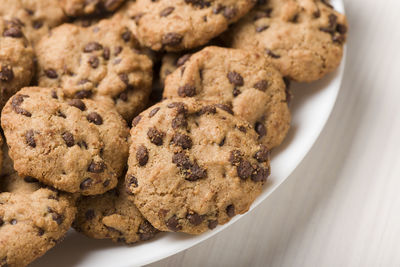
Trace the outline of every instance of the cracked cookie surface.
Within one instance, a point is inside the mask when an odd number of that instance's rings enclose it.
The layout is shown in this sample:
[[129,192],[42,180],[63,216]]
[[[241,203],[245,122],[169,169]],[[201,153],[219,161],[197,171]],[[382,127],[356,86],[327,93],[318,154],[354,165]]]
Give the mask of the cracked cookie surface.
[[128,142],[129,130],[124,120],[111,106],[88,99],[66,99],[62,89],[56,89],[33,87],[28,87],[22,89],[8,101],[2,112],[2,125],[10,150],[10,155],[14,162],[14,166],[19,175],[35,177],[43,183],[64,191],[73,193],[78,192],[85,195],[101,194],[115,187],[125,165],[128,154]]
[[111,239],[115,242],[121,242],[129,244],[135,243],[139,241],[145,241],[154,237],[158,232],[141,214],[127,194],[123,180],[121,180],[117,188],[99,196],[87,196],[80,198],[77,202],[77,208],[78,210],[74,224],[74,228],[78,231],[90,237],[97,239]]
[[129,17],[133,18],[137,25],[138,38],[143,45],[154,50],[159,50],[178,51],[192,48],[206,44],[210,40],[226,30],[230,24],[236,21],[247,13],[255,4],[256,0],[180,0],[162,1],[138,0],[130,6],[128,11]]
[[5,144],[3,148],[4,161],[2,171],[0,178],[0,266],[25,266],[42,255],[60,241],[70,227],[74,218],[76,210],[74,206],[73,199],[65,194],[60,193],[54,190],[41,187],[36,179],[29,177],[22,178],[13,170],[12,161],[8,156]]
[[229,107],[225,105],[209,103],[186,98],[178,98],[171,100],[166,100],[146,110],[133,120],[131,132],[132,140],[125,183],[136,205],[145,218],[156,228],[162,231],[172,231],[199,234],[227,222],[236,215],[246,212],[256,197],[260,194],[270,172],[269,165],[269,150],[258,142],[258,137],[254,130],[247,122],[232,115]]
[[33,60],[34,56],[33,49],[23,34],[22,27],[24,27],[14,20],[5,20],[0,17],[0,89],[0,110],[4,106],[8,99],[21,88],[29,85],[34,73],[34,65]]
[[232,38],[232,48],[255,49],[266,54],[281,72],[292,79],[301,82],[310,82],[319,79],[336,68],[340,63],[343,52],[343,45],[346,39],[347,23],[345,16],[335,11],[329,3],[325,0],[272,0],[268,1],[260,1],[258,5],[229,31]]
[[[165,79],[164,98],[191,97],[197,100],[205,100],[230,106],[235,115],[240,116],[253,126],[259,136],[259,141],[270,149],[279,145],[284,139],[290,127],[291,116],[288,106],[288,92],[284,81],[281,75],[264,55],[257,53],[234,49],[215,47],[207,47],[199,52],[185,55],[178,59],[174,65],[178,68]],[[170,61],[174,58],[170,56]]]
[[40,42],[37,48],[38,68],[38,75],[39,85],[45,87],[60,87],[64,89],[64,93],[69,97],[84,98],[92,98],[96,100],[102,100],[112,103],[124,118],[129,121],[145,107],[151,92],[152,78],[152,60],[141,51],[134,34],[125,23],[121,16],[116,16],[111,19],[103,20],[89,27],[81,27],[71,24],[65,24],[53,30],[52,35],[45,38]]

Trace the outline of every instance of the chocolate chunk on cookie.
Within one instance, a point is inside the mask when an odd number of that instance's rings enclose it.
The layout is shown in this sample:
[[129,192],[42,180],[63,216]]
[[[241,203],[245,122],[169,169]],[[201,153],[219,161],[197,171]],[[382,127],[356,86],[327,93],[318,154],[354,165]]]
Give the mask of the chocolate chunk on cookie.
[[267,55],[283,75],[300,82],[310,82],[319,79],[336,68],[340,63],[343,52],[343,45],[346,39],[347,25],[345,16],[337,12],[324,0],[271,0],[267,1],[259,1],[258,5],[236,25],[230,31],[233,47],[249,50],[256,50]]
[[[199,234],[229,221],[232,216],[246,212],[255,198],[259,195],[270,172],[268,154],[258,161],[256,156],[259,151],[266,148],[258,143],[258,136],[253,127],[243,120],[232,115],[224,109],[224,106],[202,101],[197,101],[191,98],[176,98],[171,100],[166,100],[141,113],[141,118],[131,130],[132,141],[128,163],[129,168],[126,177],[127,190],[136,205],[145,218],[156,228],[162,231],[176,231],[194,234]],[[157,114],[151,115],[154,109],[158,109]]]
[[[211,47],[206,48],[192,55],[188,58],[181,57],[178,61],[182,61],[181,66],[166,78],[164,92],[164,98],[187,97],[192,97],[198,100],[205,100],[231,107],[232,113],[243,118],[253,126],[259,137],[260,142],[271,149],[279,145],[284,139],[289,129],[291,118],[286,95],[286,86],[280,72],[274,68],[269,59],[259,53],[227,48]],[[189,90],[182,90],[189,87],[194,89],[187,94]]]
[[143,45],[155,50],[159,50],[178,51],[192,48],[206,44],[210,40],[226,30],[230,24],[236,21],[247,13],[255,4],[256,0],[226,0],[204,1],[180,0],[162,1],[138,0],[127,8],[129,15],[137,25],[138,38]]
[[6,144],[3,148],[4,161],[0,179],[0,260],[1,266],[25,266],[45,253],[61,240],[71,225],[75,215],[76,210],[73,199],[65,194],[57,192],[56,190],[42,187],[34,177],[21,177],[13,170],[12,161],[8,156]]
[[52,35],[43,38],[37,47],[39,85],[45,87],[62,87],[65,95],[72,98],[89,98],[106,101],[115,106],[118,111],[128,122],[145,107],[151,91],[152,77],[152,60],[141,51],[134,34],[121,16],[116,16],[111,19],[103,20],[98,23],[86,28],[70,24],[65,24],[53,30]]
[[48,34],[51,29],[63,23],[67,19],[58,1],[52,0],[42,0],[38,1],[28,0],[1,0],[0,5],[0,16],[7,20],[12,21],[22,26],[23,33],[34,47],[42,37]]
[[33,50],[27,39],[25,37],[22,30],[23,26],[15,20],[5,20],[0,17],[0,89],[0,108],[1,110],[10,97],[23,87],[28,86],[34,74],[34,65],[33,61],[34,55]]
[[60,4],[67,15],[72,17],[79,16],[98,14],[109,12],[113,12],[123,4],[125,0],[90,0],[92,1],[84,0],[60,0]]
[[[128,197],[123,180],[121,180],[117,188],[99,196],[89,196],[81,197],[77,202],[78,211],[74,224],[74,228],[78,231],[90,237],[98,239],[111,239],[115,242],[121,242],[129,244],[148,240],[154,237],[159,231],[154,228],[141,214],[132,201]],[[132,184],[132,179],[128,181]]]
[[64,191],[87,195],[103,193],[115,187],[118,178],[122,173],[128,154],[128,145],[127,140],[129,133],[126,123],[118,113],[108,105],[88,99],[66,99],[62,89],[56,89],[33,87],[28,87],[21,90],[8,101],[2,113],[2,126],[10,148],[10,155],[14,162],[15,169],[22,176],[33,176],[43,183]]

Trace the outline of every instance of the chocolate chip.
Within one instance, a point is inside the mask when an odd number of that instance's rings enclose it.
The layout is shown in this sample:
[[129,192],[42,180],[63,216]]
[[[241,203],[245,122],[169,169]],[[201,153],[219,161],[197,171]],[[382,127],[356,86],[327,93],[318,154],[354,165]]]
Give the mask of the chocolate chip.
[[163,139],[165,135],[166,134],[162,132],[152,127],[151,129],[150,127],[147,133],[148,138],[149,138],[152,143],[158,146],[161,146],[163,143]]
[[145,241],[150,239],[154,237],[159,231],[156,229],[146,220],[139,225],[138,232],[139,238],[141,241]]
[[161,17],[165,17],[169,15],[173,12],[175,8],[172,6],[170,6],[166,8],[161,11],[160,14]]
[[183,65],[189,60],[192,55],[193,54],[188,53],[190,54],[186,54],[179,58],[176,63],[176,66],[179,67]]
[[136,157],[136,158],[140,166],[145,166],[147,164],[149,157],[147,148],[143,145],[141,145],[137,148]]
[[241,161],[242,161],[243,155],[239,150],[234,150],[230,152],[229,162],[234,166],[238,166]]
[[96,112],[92,112],[88,114],[86,118],[87,118],[88,121],[97,125],[101,125],[103,124],[103,120],[101,116],[97,113]]
[[186,215],[186,217],[191,224],[195,226],[197,226],[201,224],[204,220],[204,217],[194,212],[192,213],[190,213]]
[[81,91],[77,91],[75,94],[75,98],[82,99],[86,98],[90,98],[92,94],[92,91],[90,90],[79,90]]
[[178,95],[181,97],[193,97],[196,93],[196,87],[192,85],[187,84],[178,88]]
[[238,12],[238,10],[234,7],[225,7],[223,13],[224,17],[228,19],[229,20],[230,20],[234,19]]
[[224,137],[220,142],[218,145],[221,147],[224,146],[226,139],[226,137]]
[[247,131],[247,128],[245,126],[241,125],[236,128],[240,129],[238,130],[244,133],[248,132]]
[[123,32],[121,36],[122,38],[125,42],[129,42],[130,41],[132,36],[132,32],[130,30],[126,29],[126,31],[124,33]]
[[3,36],[6,37],[19,38],[23,37],[23,35],[22,31],[20,27],[16,25],[12,25],[11,23],[10,27],[6,28],[3,32]]
[[270,172],[269,168],[267,169],[260,167],[259,167],[255,170],[254,170],[251,176],[251,180],[255,182],[261,182],[259,181],[265,182],[270,174]]
[[0,81],[5,82],[9,82],[13,80],[14,78],[14,74],[13,70],[11,66],[5,66],[1,65],[0,72]]
[[85,212],[85,216],[86,220],[91,220],[95,218],[95,211],[93,209],[89,209]]
[[270,27],[267,25],[263,25],[261,26],[257,26],[256,28],[256,32],[258,32],[259,33],[264,31]]
[[138,187],[138,181],[136,177],[132,175],[127,175],[126,180],[127,186],[130,187],[133,185],[133,187],[136,187],[134,188]]
[[0,217],[0,226],[4,225],[4,221],[3,218]]
[[176,164],[179,168],[186,169],[190,169],[191,163],[189,158],[185,153],[181,152],[173,155],[172,159],[172,163]]
[[103,162],[96,162],[92,161],[89,165],[87,171],[93,173],[102,173],[106,167],[105,163]]
[[231,107],[225,104],[216,104],[215,106],[227,112],[232,115],[234,115],[234,113]]
[[187,107],[181,102],[174,102],[167,105],[168,108],[175,108],[177,109],[177,113],[180,114],[186,114],[187,112]]
[[56,91],[54,90],[52,90],[51,93],[51,97],[54,99],[58,99],[58,96]]
[[110,56],[110,48],[106,47],[105,47],[103,51],[103,57],[105,60],[109,60]]
[[33,130],[30,130],[26,132],[25,137],[26,142],[30,147],[34,148],[36,147],[36,143],[34,138],[34,134],[35,135]]
[[81,182],[80,187],[81,190],[85,190],[91,187],[93,183],[93,180],[90,178],[86,178],[85,180]]
[[95,51],[97,51],[103,49],[103,47],[100,43],[96,42],[91,42],[87,44],[86,44],[83,50],[83,52],[88,53]]
[[23,116],[31,117],[32,114],[26,110],[20,107],[24,100],[24,98],[28,98],[30,96],[26,95],[19,94],[15,96],[14,96],[11,102],[12,107],[14,111],[18,114],[25,115]]
[[227,77],[228,78],[230,83],[236,86],[243,86],[244,84],[244,80],[242,76],[238,73],[234,71],[230,72],[228,72]]
[[184,149],[190,149],[192,146],[192,142],[191,138],[187,135],[179,133],[177,133],[173,136],[172,141],[172,143],[183,148]]
[[25,176],[24,179],[25,182],[28,183],[36,183],[40,182],[35,178],[30,176]]
[[53,212],[52,215],[52,219],[59,225],[61,225],[64,220],[64,216],[55,212]]
[[341,24],[337,24],[336,29],[336,31],[340,33],[341,34],[345,34],[347,31],[347,27],[345,25]]
[[241,178],[243,180],[250,178],[253,172],[253,168],[249,161],[245,161],[247,160],[242,160],[237,167],[237,173],[240,179]]
[[137,126],[137,125],[140,121],[142,117],[143,116],[139,115],[135,117],[132,121],[132,125],[133,127]]
[[207,171],[199,166],[196,162],[194,163],[193,163],[189,170],[186,172],[184,172],[185,176],[185,179],[192,182],[205,178],[207,175]]
[[91,56],[89,59],[88,63],[89,63],[92,68],[96,69],[99,65],[100,62],[97,56]]
[[43,236],[45,232],[45,230],[41,228],[38,228],[38,236]]
[[265,92],[269,86],[268,81],[266,80],[262,80],[253,85],[254,88],[259,90]]
[[270,152],[266,146],[262,145],[261,144],[260,150],[259,150],[255,153],[254,158],[260,163],[266,162],[268,161],[270,156]]
[[176,215],[173,215],[173,216],[169,218],[166,222],[166,226],[172,231],[176,232],[182,230],[182,226],[180,225]]
[[11,225],[16,225],[17,224],[17,220],[16,219],[12,219],[10,222]]
[[45,69],[44,72],[47,77],[51,79],[57,79],[58,77],[58,75],[55,69],[49,68],[51,69]]
[[210,105],[202,107],[200,111],[199,110],[198,115],[209,114],[215,114],[216,112],[216,107],[213,105]]
[[33,21],[32,25],[35,30],[36,28],[36,30],[41,28],[43,26],[43,22],[41,21]]
[[276,54],[269,49],[264,50],[266,51],[266,54],[272,58],[277,59],[281,57],[280,55]]
[[230,205],[226,207],[226,212],[229,217],[234,217],[235,215],[235,208],[233,204]]
[[69,105],[77,108],[81,110],[82,111],[83,111],[87,108],[86,107],[83,101],[79,99],[73,99],[68,102]]
[[162,44],[168,46],[177,46],[182,42],[183,38],[183,36],[177,33],[171,32],[169,33],[168,33],[162,37]]
[[209,220],[208,223],[208,227],[210,230],[215,229],[218,225],[218,221],[216,220]]
[[156,116],[156,114],[160,109],[160,107],[156,107],[158,108],[154,108],[154,109],[150,111],[149,116],[149,118],[153,117],[155,114]]
[[121,81],[127,85],[129,85],[129,78],[127,74],[125,73],[121,73],[123,74],[119,74],[119,77]]
[[255,130],[259,135],[260,140],[262,138],[267,134],[267,130],[265,126],[263,126],[265,125],[259,122],[256,122],[255,126]]
[[181,127],[185,127],[187,126],[187,122],[186,118],[184,114],[178,114],[172,121],[172,127],[173,129],[177,129]]
[[115,47],[114,52],[114,56],[118,56],[122,51],[124,49],[120,46],[116,46],[118,47]]
[[109,179],[105,180],[103,183],[103,187],[107,188],[110,184],[111,180]]

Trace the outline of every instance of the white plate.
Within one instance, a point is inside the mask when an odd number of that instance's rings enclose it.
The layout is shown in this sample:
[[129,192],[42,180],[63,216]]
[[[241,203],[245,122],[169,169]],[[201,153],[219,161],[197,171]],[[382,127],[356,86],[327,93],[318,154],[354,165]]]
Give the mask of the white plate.
[[[145,265],[162,259],[189,248],[211,237],[239,220],[244,215],[233,217],[230,222],[200,236],[193,236],[177,233],[163,233],[151,241],[131,246],[126,246],[105,240],[96,240],[90,239],[71,230],[65,240],[32,265],[32,267],[55,266],[61,267],[72,266],[86,267],[93,266],[99,267],[104,266],[120,267]],[[338,70],[317,82],[310,84],[292,84],[294,96],[291,108],[293,115],[292,128],[283,145],[273,153],[272,166],[272,175],[262,194],[256,200],[251,207],[251,211],[268,197],[292,172],[299,164],[315,142],[329,117],[337,97],[340,87],[344,70],[345,55]],[[342,0],[335,0],[331,2],[337,10],[344,12]]]

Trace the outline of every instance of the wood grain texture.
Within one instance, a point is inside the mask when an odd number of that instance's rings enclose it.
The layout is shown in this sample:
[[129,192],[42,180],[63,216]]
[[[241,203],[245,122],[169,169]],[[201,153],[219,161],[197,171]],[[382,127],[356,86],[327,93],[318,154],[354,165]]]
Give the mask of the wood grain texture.
[[318,266],[400,266],[400,68],[400,0],[377,1],[371,0],[346,0],[345,4],[350,26],[347,63],[343,85],[331,118],[312,150],[292,175],[273,195],[250,214],[223,232],[191,249],[151,265],[152,267],[165,266]]

